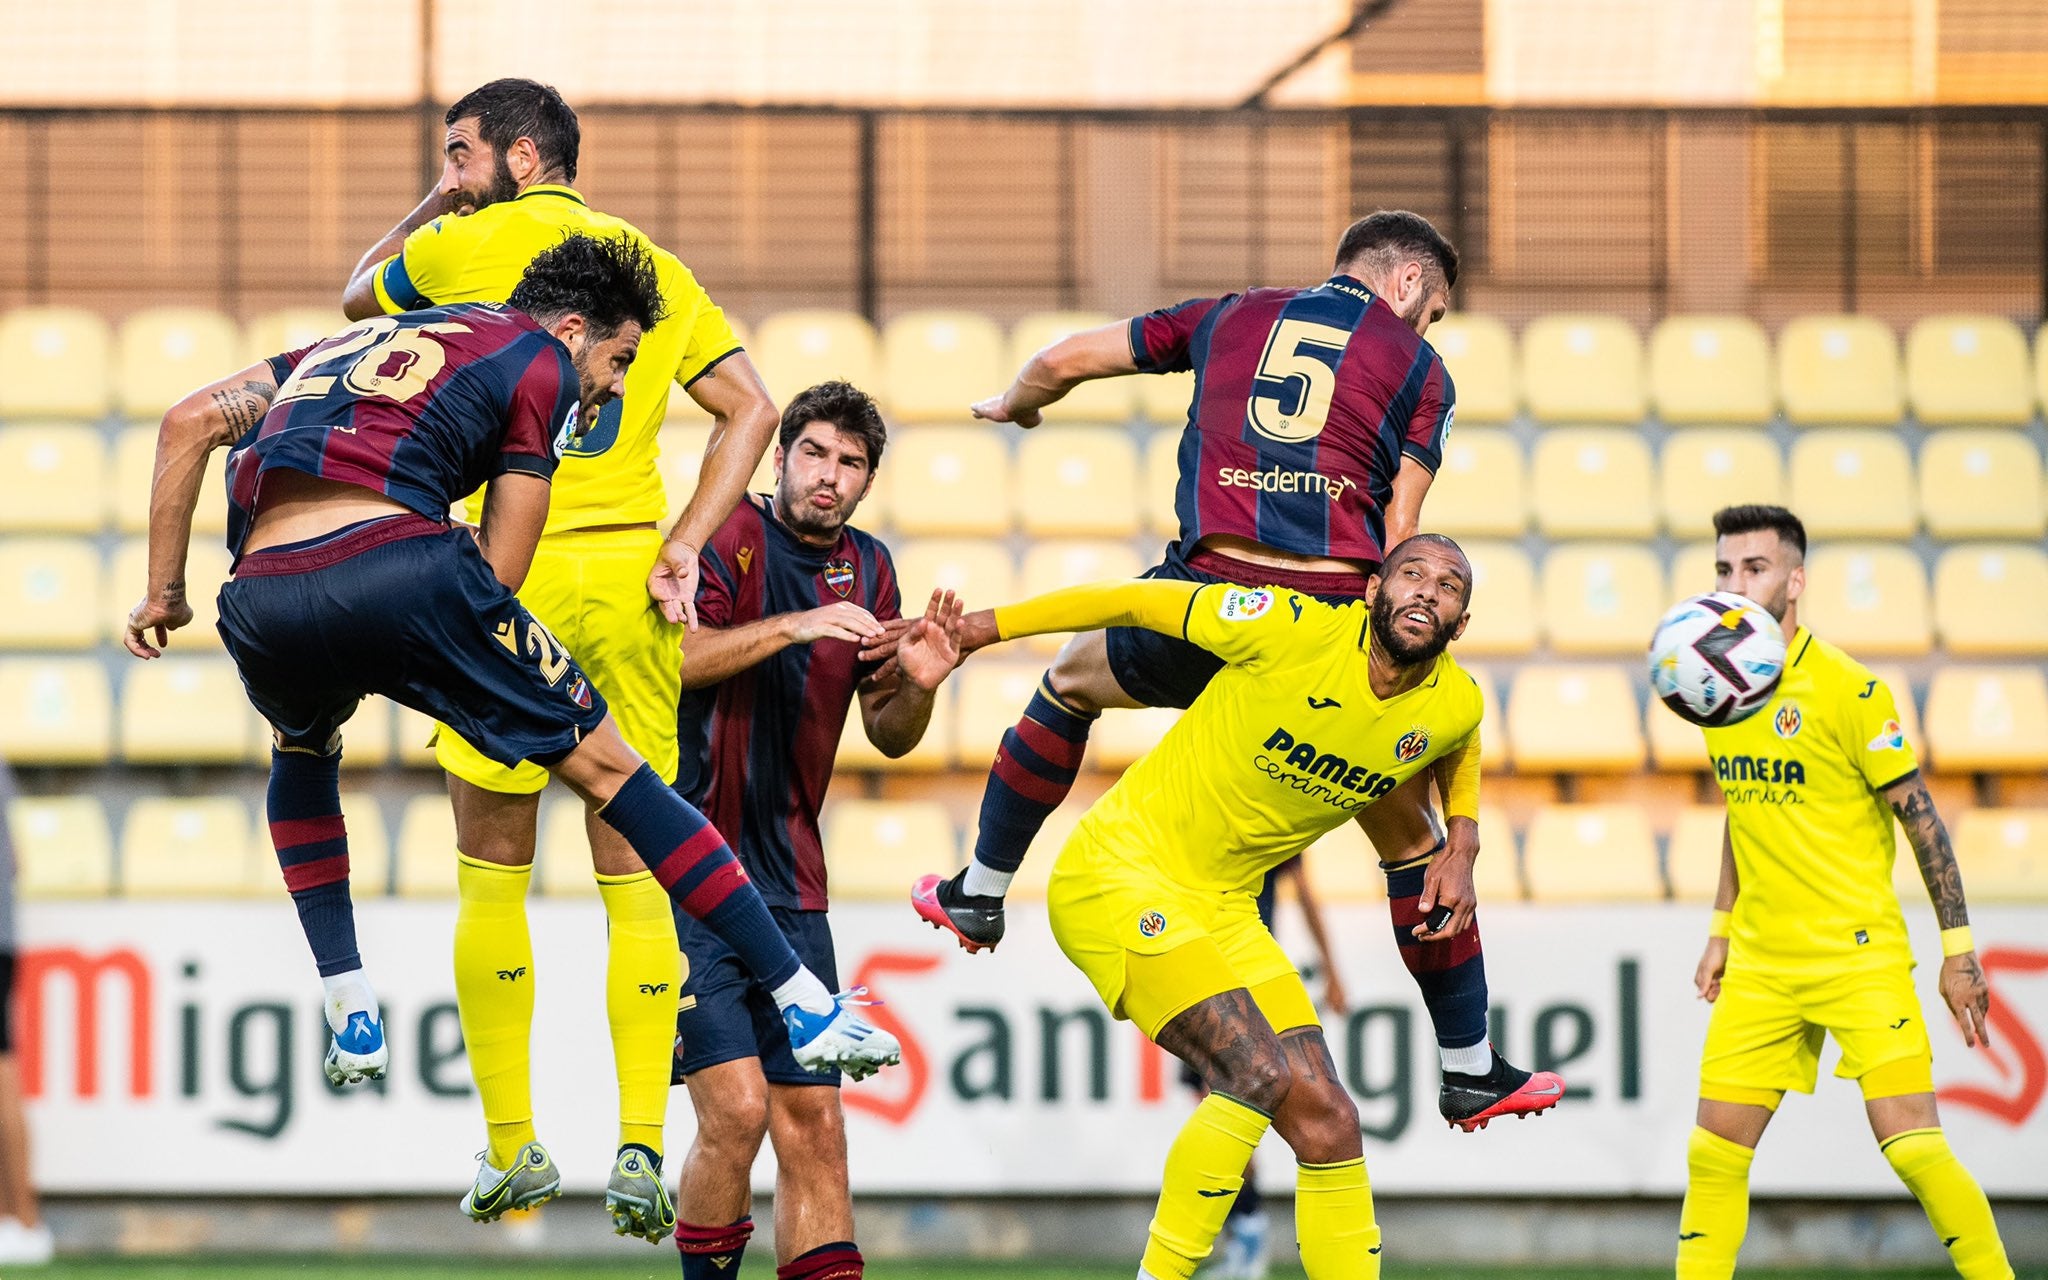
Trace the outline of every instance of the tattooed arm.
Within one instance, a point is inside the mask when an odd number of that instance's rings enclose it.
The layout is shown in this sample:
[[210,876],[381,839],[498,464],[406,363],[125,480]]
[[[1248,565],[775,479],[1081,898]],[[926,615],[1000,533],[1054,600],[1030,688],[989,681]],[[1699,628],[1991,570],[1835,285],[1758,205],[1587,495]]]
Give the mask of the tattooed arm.
[[[1968,916],[1962,880],[1950,840],[1923,779],[1916,773],[1887,787],[1882,794],[1906,833],[1936,912],[1938,926],[1944,930],[1968,926]],[[1939,987],[1970,1046],[1985,1039],[1984,1024],[1988,1009],[1988,988],[1974,950],[1944,959]]]
[[185,568],[192,522],[210,453],[236,441],[264,418],[278,387],[268,364],[258,364],[188,395],[165,414],[160,429],[150,496],[147,592],[131,612],[124,642],[131,654],[146,659],[160,656],[168,632],[188,624],[193,616],[185,594]]

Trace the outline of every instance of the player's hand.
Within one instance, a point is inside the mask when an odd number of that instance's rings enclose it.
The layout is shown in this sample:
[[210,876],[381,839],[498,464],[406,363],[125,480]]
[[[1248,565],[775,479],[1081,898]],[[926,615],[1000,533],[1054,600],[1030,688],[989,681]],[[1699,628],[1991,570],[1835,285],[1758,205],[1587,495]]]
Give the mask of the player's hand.
[[934,590],[924,615],[912,623],[897,649],[896,661],[904,678],[925,691],[933,691],[962,660],[957,637],[963,607],[951,590]]
[[700,573],[698,549],[672,538],[664,540],[648,580],[647,590],[669,624],[682,624],[692,631],[697,627],[696,597]]
[[[147,596],[131,610],[123,640],[125,648],[133,655],[146,660],[160,657],[167,642],[168,632],[188,625],[193,619],[193,612],[181,590],[159,596]],[[154,636],[154,644],[149,643],[151,632]]]
[[1412,936],[1423,942],[1434,942],[1456,936],[1470,925],[1476,910],[1476,892],[1473,869],[1477,853],[1477,847],[1461,848],[1455,842],[1434,858],[1425,870],[1422,892],[1418,904],[1425,917],[1441,906],[1452,913],[1441,929],[1431,932],[1426,922],[1413,927]]
[[882,634],[864,640],[857,659],[863,663],[881,662],[886,665],[874,675],[879,676],[886,672],[893,677],[898,671],[895,659],[899,646],[915,619],[897,617],[881,621]]
[[1988,1014],[1989,987],[1976,956],[1974,951],[1948,957],[1943,961],[1938,988],[1962,1032],[1967,1046],[1989,1045],[1987,1018]]
[[970,412],[975,419],[1003,423],[1011,423],[1026,429],[1034,428],[1042,423],[1041,411],[1035,409],[1013,412],[1007,407],[1005,396],[999,395],[976,403],[971,406]]
[[1337,972],[1333,967],[1326,967],[1324,973],[1324,1006],[1333,1014],[1339,1017],[1348,1016],[1351,1008],[1347,993]]
[[1711,1003],[1718,999],[1726,966],[1730,942],[1725,938],[1715,937],[1708,939],[1706,947],[1695,973],[1695,985],[1698,998]]
[[789,624],[789,636],[792,644],[809,644],[820,639],[838,639],[860,643],[882,634],[883,626],[869,611],[849,601],[843,601],[794,615]]
[[955,634],[963,660],[967,656],[981,649],[1000,642],[1001,638],[992,608],[962,614],[959,618]]

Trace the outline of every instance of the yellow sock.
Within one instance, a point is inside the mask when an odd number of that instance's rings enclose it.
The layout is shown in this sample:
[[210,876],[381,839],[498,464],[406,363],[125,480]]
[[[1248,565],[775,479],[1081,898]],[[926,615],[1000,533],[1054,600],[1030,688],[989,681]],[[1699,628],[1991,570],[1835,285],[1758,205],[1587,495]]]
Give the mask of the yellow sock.
[[670,1084],[682,963],[669,896],[649,871],[627,875],[596,877],[609,921],[609,951],[606,982],[607,1004],[619,1092],[621,1145],[637,1143],[660,1155]]
[[1695,1125],[1688,1141],[1688,1185],[1681,1213],[1676,1271],[1677,1280],[1726,1280],[1734,1274],[1737,1256],[1746,1232],[1749,1203],[1748,1177],[1755,1151]]
[[524,1143],[535,1141],[530,1088],[530,1034],[533,1015],[533,954],[524,905],[532,868],[497,865],[458,854],[458,912],[454,935],[455,983],[463,1038],[489,1132],[488,1161],[495,1169],[510,1169]]
[[2014,1274],[2001,1240],[1985,1193],[1953,1154],[1940,1127],[1904,1131],[1881,1142],[1881,1150],[1903,1182],[1919,1200],[1962,1280],[2011,1280]]
[[1381,1233],[1376,1223],[1365,1161],[1362,1157],[1332,1165],[1298,1165],[1295,1211],[1298,1243],[1308,1280],[1374,1280],[1381,1275]]
[[1219,1093],[1210,1093],[1202,1099],[1170,1148],[1158,1202],[1142,1264],[1144,1273],[1156,1280],[1188,1280],[1209,1253],[1243,1181],[1244,1169],[1271,1123],[1271,1117]]

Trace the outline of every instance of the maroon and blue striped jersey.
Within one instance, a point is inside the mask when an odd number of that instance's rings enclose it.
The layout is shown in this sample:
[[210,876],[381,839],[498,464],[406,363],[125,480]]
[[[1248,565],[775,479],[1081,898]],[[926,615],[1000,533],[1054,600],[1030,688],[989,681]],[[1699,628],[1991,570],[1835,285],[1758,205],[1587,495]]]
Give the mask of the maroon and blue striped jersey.
[[[712,686],[684,692],[679,714],[679,768],[675,789],[705,813],[738,853],[747,872],[770,907],[823,911],[829,904],[819,819],[841,735],[860,682],[872,673],[853,642],[828,638],[793,646]],[[697,607],[700,624],[723,629],[851,599],[881,621],[900,617],[900,594],[891,556],[879,539],[847,525],[830,548],[805,543],[776,518],[770,498],[753,494],[740,503],[701,552]]]
[[563,443],[574,432],[579,413],[580,379],[566,347],[524,314],[497,304],[460,304],[361,321],[308,348],[281,354],[267,362],[279,388],[266,417],[238,442],[228,459],[229,547],[239,557],[260,500],[263,477],[273,469],[284,468],[381,492],[423,516],[445,522],[451,505],[494,477],[513,470],[552,479]]
[[1135,364],[1143,372],[1194,371],[1195,387],[1180,449],[1176,512],[1184,551],[1207,535],[1231,534],[1300,555],[1378,563],[1384,554],[1384,512],[1404,456],[1436,472],[1454,411],[1454,387],[1437,352],[1385,303],[1346,273],[1313,287],[1256,289],[1219,298],[1193,300],[1131,319],[1128,334]]

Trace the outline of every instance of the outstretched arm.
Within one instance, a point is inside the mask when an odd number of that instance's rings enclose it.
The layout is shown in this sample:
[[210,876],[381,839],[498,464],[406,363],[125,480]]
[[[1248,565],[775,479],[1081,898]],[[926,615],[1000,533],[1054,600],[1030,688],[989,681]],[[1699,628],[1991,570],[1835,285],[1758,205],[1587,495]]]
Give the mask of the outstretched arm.
[[360,320],[407,308],[401,305],[386,306],[386,298],[378,295],[377,280],[391,258],[403,252],[405,240],[413,231],[439,217],[456,214],[460,208],[451,190],[448,172],[444,166],[442,177],[420,203],[366,252],[356,266],[345,288],[342,300],[342,311],[349,320]]
[[865,683],[859,692],[864,731],[872,744],[884,755],[894,760],[912,751],[926,733],[935,704],[936,689],[961,661],[957,638],[962,607],[951,591],[934,590],[923,615],[913,619],[896,652],[894,678],[878,678]]
[[1916,772],[1884,789],[1883,795],[1908,837],[1941,927],[1944,959],[1938,987],[1970,1046],[1989,1042],[1986,1031],[1989,991],[1971,938],[1963,885],[1951,842],[1923,779]]
[[1055,402],[1084,381],[1139,372],[1132,354],[1129,322],[1119,322],[1072,335],[1039,351],[1029,360],[1006,393],[977,403],[970,410],[975,418],[1033,428],[1041,423],[1041,409]]
[[686,390],[714,420],[701,465],[697,487],[667,537],[649,579],[648,590],[669,622],[697,627],[695,599],[700,573],[699,559],[702,548],[734,510],[779,424],[779,414],[759,375],[744,352],[734,352],[697,377]]
[[1084,632],[1115,626],[1139,627],[1178,637],[1186,635],[1186,622],[1195,594],[1203,584],[1183,581],[1136,579],[1099,582],[1054,591],[1014,604],[964,615],[960,623],[960,651],[965,654],[994,643],[1043,633]]

